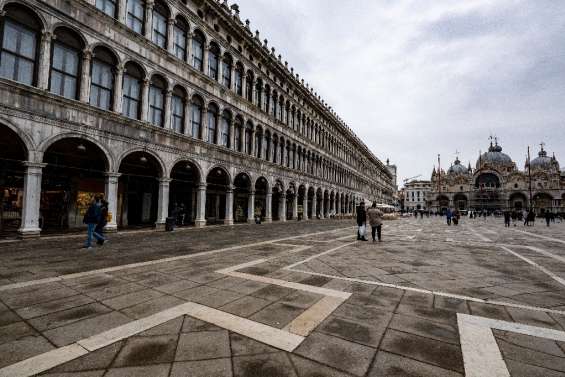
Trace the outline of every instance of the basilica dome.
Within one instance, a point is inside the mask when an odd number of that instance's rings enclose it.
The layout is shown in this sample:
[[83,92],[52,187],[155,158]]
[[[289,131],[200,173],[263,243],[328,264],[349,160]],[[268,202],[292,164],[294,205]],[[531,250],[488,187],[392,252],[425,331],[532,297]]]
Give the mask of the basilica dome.
[[548,157],[547,152],[542,148],[538,155],[538,157],[531,161],[530,165],[532,170],[533,169],[550,170],[554,161],[554,159],[550,157]]
[[502,147],[496,143],[494,146],[491,142],[488,152],[482,154],[476,164],[477,168],[480,168],[482,165],[487,164],[494,166],[505,165],[509,165],[513,164],[512,159],[506,154],[502,152]]
[[448,174],[452,174],[456,175],[461,174],[467,174],[468,172],[468,168],[467,168],[461,164],[460,160],[457,158],[454,163],[448,170]]

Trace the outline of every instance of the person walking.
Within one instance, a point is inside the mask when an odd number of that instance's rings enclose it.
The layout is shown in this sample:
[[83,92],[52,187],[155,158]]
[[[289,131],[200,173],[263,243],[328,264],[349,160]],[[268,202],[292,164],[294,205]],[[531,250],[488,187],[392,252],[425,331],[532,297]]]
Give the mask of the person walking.
[[109,203],[104,199],[99,200],[101,204],[100,211],[100,216],[99,221],[94,231],[97,236],[97,244],[101,246],[105,244],[108,240],[104,235],[104,229],[107,224],[108,216],[108,209]]
[[372,238],[373,242],[376,242],[375,232],[377,235],[378,242],[382,242],[381,238],[382,222],[383,213],[376,206],[376,202],[373,202],[372,206],[367,212],[367,217],[372,229]]
[[454,225],[457,226],[459,223],[460,217],[460,213],[458,209],[456,209],[453,211],[452,220]]
[[357,208],[357,226],[358,224],[357,240],[366,241],[368,241],[365,236],[366,228],[367,215],[364,201],[362,200],[360,204]]
[[451,209],[452,208],[448,208],[446,212],[447,225],[450,226],[451,226],[452,218],[452,214],[453,216]]
[[96,227],[100,221],[101,211],[101,204],[99,196],[93,198],[90,205],[85,214],[83,219],[83,223],[87,225],[87,239],[85,244],[85,248],[90,249],[92,248],[92,241],[93,237],[100,241],[105,239],[99,235],[95,231]]
[[515,210],[511,212],[511,218],[513,226],[516,227],[516,223],[518,216],[517,212]]
[[505,227],[510,227],[511,216],[509,211],[507,210],[505,211],[504,212],[504,223]]
[[551,217],[551,212],[547,210],[545,212],[545,218],[547,226],[548,227],[550,227]]

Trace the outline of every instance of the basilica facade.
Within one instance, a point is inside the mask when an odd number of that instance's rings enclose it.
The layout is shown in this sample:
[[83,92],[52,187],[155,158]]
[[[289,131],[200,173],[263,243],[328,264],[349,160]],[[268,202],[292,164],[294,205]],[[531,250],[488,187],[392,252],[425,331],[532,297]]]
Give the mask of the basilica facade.
[[253,32],[249,21],[240,21],[238,5],[216,0],[0,0],[0,18],[0,236],[14,231],[27,238],[82,226],[82,217],[93,194],[104,194],[110,205],[109,230],[135,226],[161,226],[173,212],[181,225],[204,226],[257,220],[268,222],[352,214],[361,198],[391,204],[393,192],[392,174],[321,97],[282,58],[257,31]]
[[501,145],[497,142],[491,143],[487,152],[480,155],[473,169],[470,164],[466,167],[457,158],[447,171],[434,168],[431,178],[431,190],[427,195],[428,207],[433,211],[441,212],[449,208],[456,208],[460,210],[488,211],[521,210],[532,208],[538,214],[547,211],[558,213],[565,213],[565,173],[561,171],[555,155],[550,157],[542,144],[537,156],[526,163],[523,170],[519,169],[511,157],[504,153]]

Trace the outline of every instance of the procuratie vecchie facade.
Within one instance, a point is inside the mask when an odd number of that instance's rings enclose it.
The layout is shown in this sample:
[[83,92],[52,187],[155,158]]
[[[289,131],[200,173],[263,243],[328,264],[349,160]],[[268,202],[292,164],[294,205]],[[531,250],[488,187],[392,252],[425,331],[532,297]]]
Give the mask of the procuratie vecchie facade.
[[111,219],[108,228],[154,225],[160,226],[172,215],[180,225],[232,224],[261,218],[265,222],[352,214],[360,198],[392,203],[392,178],[386,167],[297,73],[249,27],[249,21],[241,22],[237,5],[210,0],[165,1],[139,0],[8,0],[1,1],[0,102],[0,185],[2,202],[0,236],[16,232],[25,237],[37,236],[42,232],[55,232],[82,226],[82,217],[92,195],[104,193],[110,204]]

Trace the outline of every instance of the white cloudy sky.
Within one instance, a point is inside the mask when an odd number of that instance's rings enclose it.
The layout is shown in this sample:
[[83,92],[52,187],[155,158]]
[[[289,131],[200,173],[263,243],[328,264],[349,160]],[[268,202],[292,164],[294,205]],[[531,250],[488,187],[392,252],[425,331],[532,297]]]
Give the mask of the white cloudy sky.
[[457,149],[465,165],[470,161],[474,165],[480,150],[485,151],[490,133],[497,135],[505,151],[523,168],[527,146],[531,144],[536,154],[543,140],[565,167],[565,1],[556,0],[239,0],[242,20],[250,18],[252,30],[260,29],[262,39],[267,38],[270,44],[338,112],[381,160],[389,159],[398,165],[400,178],[421,174],[428,179],[439,152],[442,156],[442,167],[453,161]]

